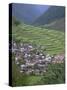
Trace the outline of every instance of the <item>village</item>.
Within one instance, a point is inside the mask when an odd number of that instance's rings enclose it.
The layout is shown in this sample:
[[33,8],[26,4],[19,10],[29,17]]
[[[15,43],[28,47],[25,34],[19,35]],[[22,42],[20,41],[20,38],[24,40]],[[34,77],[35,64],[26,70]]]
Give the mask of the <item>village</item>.
[[45,53],[45,54],[37,49],[38,48],[29,43],[16,43],[14,40],[12,43],[12,53],[14,56],[15,64],[17,64],[18,65],[20,69],[20,73],[28,75],[34,74],[32,75],[43,75],[47,72],[48,66],[49,64],[54,63],[52,64],[59,63],[63,63],[64,61],[64,54],[55,55],[55,56],[48,54]]

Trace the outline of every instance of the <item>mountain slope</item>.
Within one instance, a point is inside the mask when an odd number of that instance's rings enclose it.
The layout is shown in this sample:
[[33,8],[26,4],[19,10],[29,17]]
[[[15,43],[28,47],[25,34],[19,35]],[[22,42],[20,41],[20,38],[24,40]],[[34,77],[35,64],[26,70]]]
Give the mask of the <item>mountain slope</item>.
[[49,24],[46,24],[41,26],[42,28],[53,29],[63,31],[65,31],[65,19],[63,18],[60,19],[55,21]]
[[25,42],[29,42],[38,46],[39,48],[40,45],[44,47],[42,48],[45,49],[46,47],[46,52],[52,54],[57,54],[63,52],[64,52],[64,32],[60,32],[59,30],[57,31],[58,30],[53,30],[42,28],[31,26],[32,25],[20,24],[22,25],[14,26],[12,28],[12,35],[13,39],[14,39],[18,41]]
[[12,15],[16,17],[18,20],[22,22],[22,21],[27,24],[31,24],[34,20],[44,13],[49,7],[48,5],[43,5],[29,4],[21,4],[13,3],[12,6]]
[[51,6],[44,14],[37,18],[39,19],[35,20],[36,21],[32,24],[37,25],[42,25],[50,23],[58,19],[65,17],[65,7],[59,6]]

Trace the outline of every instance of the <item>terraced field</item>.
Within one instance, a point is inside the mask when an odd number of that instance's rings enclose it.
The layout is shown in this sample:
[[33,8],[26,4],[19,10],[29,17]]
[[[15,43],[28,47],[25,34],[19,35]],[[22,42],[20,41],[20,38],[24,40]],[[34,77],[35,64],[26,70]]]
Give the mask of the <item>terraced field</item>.
[[12,29],[12,35],[13,39],[17,40],[18,41],[25,42],[29,42],[33,44],[35,44],[39,47],[40,46],[42,46],[43,53],[45,48],[46,48],[46,52],[50,54],[58,54],[64,52],[64,45],[65,47],[64,43],[65,39],[64,41],[65,35],[64,37],[64,32],[54,30],[44,29],[37,27],[32,26],[23,24],[20,25],[16,27],[17,26],[13,26]]

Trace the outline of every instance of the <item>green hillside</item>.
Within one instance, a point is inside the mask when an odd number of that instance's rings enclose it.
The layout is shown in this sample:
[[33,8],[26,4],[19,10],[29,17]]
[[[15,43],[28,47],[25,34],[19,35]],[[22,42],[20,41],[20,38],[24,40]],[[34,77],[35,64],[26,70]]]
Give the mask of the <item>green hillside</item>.
[[66,19],[62,18],[61,19],[53,21],[52,23],[43,25],[41,26],[42,28],[53,29],[63,31],[65,31],[65,20]]
[[[32,25],[21,24],[18,22],[14,23],[13,22],[12,29],[12,39],[16,41],[17,42],[21,42],[19,41],[24,42],[26,42],[34,44],[38,46],[38,47],[42,46],[42,50],[45,54],[45,50],[44,50],[46,47],[46,53],[49,53],[50,55],[57,54],[64,52],[64,32],[60,32],[60,29],[59,31],[53,30],[42,28],[31,26]],[[29,75],[24,75],[20,73],[19,72],[19,67],[15,64],[14,60],[14,56],[12,54],[12,86],[22,86],[33,85],[37,85],[41,84],[39,85],[48,84],[53,84],[64,83],[65,81],[65,71],[64,67],[65,69],[64,62],[63,64],[49,65],[47,73],[43,76],[39,75],[41,76]]]
[[43,53],[45,48],[46,48],[47,53],[52,54],[56,54],[64,52],[64,34],[62,31],[61,33],[59,29],[59,31],[53,30],[42,28],[32,26],[23,24],[21,24],[17,26],[15,25],[13,25],[12,30],[12,35],[13,39],[17,40],[18,41],[25,42],[29,42],[33,44],[36,44],[38,47],[41,46],[43,47]]
[[65,7],[61,6],[60,7],[58,6],[51,6],[48,10],[35,20],[33,24],[36,26],[37,25],[43,25],[48,24],[58,19],[58,20],[65,17]]

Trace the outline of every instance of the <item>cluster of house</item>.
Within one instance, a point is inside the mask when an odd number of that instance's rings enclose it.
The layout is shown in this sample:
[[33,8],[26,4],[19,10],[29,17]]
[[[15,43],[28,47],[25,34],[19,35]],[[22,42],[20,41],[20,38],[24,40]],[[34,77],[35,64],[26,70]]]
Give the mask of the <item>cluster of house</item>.
[[57,55],[59,56],[56,55],[55,57],[53,56],[48,55],[50,54],[43,54],[43,52],[40,52],[40,51],[36,49],[37,48],[32,45],[33,44],[24,43],[20,43],[12,42],[12,53],[14,54],[15,58],[15,62],[20,68],[20,73],[27,74],[28,75],[32,74],[37,75],[43,75],[47,70],[48,64],[53,63],[63,63],[64,59],[64,55],[59,55],[61,56]]

